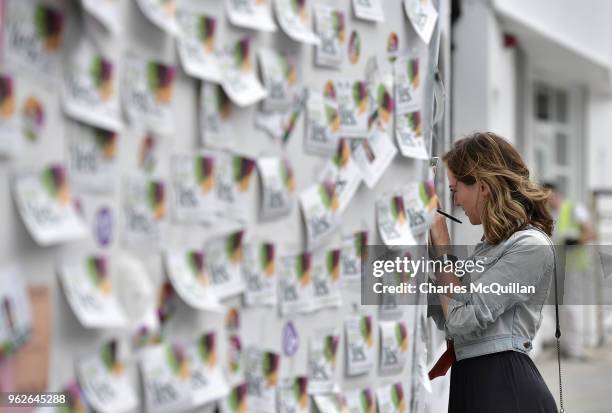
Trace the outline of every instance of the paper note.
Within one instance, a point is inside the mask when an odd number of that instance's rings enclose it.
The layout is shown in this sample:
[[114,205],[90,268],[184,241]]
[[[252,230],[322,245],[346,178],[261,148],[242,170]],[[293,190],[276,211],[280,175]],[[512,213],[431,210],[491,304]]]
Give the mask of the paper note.
[[87,229],[73,202],[68,178],[63,165],[59,164],[53,164],[41,169],[20,173],[15,177],[14,186],[14,193],[19,211],[26,227],[36,242],[43,246],[80,239],[87,235]]
[[236,26],[252,29],[271,32],[276,31],[276,25],[272,19],[271,10],[271,0],[230,0],[226,2],[229,21]]
[[220,56],[217,44],[217,38],[218,21],[216,17],[204,14],[197,10],[184,10],[182,9],[177,12],[177,20],[180,32],[177,42],[177,46],[182,65],[186,73],[191,76],[196,77],[205,81],[220,83],[222,79]]
[[119,92],[119,75],[117,63],[109,56],[103,54],[84,36],[79,42],[75,49],[70,51],[62,85],[62,105],[68,115],[85,123],[102,128],[116,131],[122,127]]

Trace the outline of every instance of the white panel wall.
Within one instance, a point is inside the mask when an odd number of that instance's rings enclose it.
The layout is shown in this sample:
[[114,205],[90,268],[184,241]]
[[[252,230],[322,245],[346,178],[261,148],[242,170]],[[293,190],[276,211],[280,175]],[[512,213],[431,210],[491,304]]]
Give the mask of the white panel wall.
[[495,9],[504,14],[529,26],[535,30],[555,41],[562,44],[576,53],[601,63],[610,65],[612,53],[612,3],[607,0],[583,0],[578,2],[571,0],[493,0]]
[[[48,284],[53,290],[53,327],[51,347],[50,388],[58,388],[74,377],[73,362],[75,355],[93,351],[108,338],[125,333],[109,331],[87,331],[78,324],[58,286],[54,265],[58,256],[84,244],[45,248],[38,247],[27,233],[16,211],[10,192],[10,174],[25,165],[39,165],[66,159],[63,117],[57,94],[30,77],[17,76],[18,103],[27,95],[34,94],[43,100],[46,109],[47,123],[38,143],[31,145],[22,159],[0,162],[0,263],[18,261],[23,265],[28,282]],[[203,1],[212,13],[220,18],[219,39],[226,44],[246,34],[254,35],[256,51],[262,45],[293,51],[299,55],[307,86],[321,90],[327,79],[364,77],[367,57],[377,53],[385,54],[387,37],[392,30],[400,36],[400,48],[424,47],[405,17],[400,0],[383,0],[386,22],[379,25],[356,20],[353,15],[349,0],[338,0],[337,5],[349,14],[349,30],[358,29],[361,36],[362,48],[360,63],[353,66],[346,62],[342,72],[314,67],[314,48],[296,43],[282,34],[264,34],[230,27],[225,16],[224,1]],[[284,154],[290,157],[296,169],[296,188],[299,193],[313,182],[325,159],[303,154],[302,147],[305,115],[301,116],[291,141],[285,148],[254,127],[254,107],[241,110],[239,123],[235,125],[238,147],[246,154],[255,157],[262,154]],[[99,31],[92,32],[104,49],[120,56],[122,52],[131,49],[176,60],[173,42],[148,21],[131,0],[123,3],[124,10],[125,32],[121,38],[113,39]],[[346,231],[357,230],[364,221],[368,225],[373,243],[378,237],[375,228],[374,202],[377,194],[415,179],[421,179],[427,163],[397,158],[374,191],[361,187],[343,218],[342,229]],[[175,135],[167,138],[165,155],[195,150],[198,146],[197,113],[198,82],[180,71],[175,89]],[[318,328],[341,327],[343,318],[352,311],[350,303],[359,301],[359,293],[345,292],[345,306],[339,310],[324,310],[310,316],[294,316],[294,321],[303,335],[298,353],[290,363],[294,373],[306,373],[307,336]],[[243,342],[280,351],[282,321],[273,310],[254,309],[243,312]],[[266,223],[256,222],[257,198],[254,194],[252,224],[254,232],[286,246],[302,247],[303,234],[301,218],[297,205],[287,218]],[[177,337],[188,339],[213,328],[221,330],[223,319],[215,315],[198,313],[181,305],[170,329]],[[119,157],[124,172],[133,161],[138,143],[136,132],[128,128],[120,138]],[[152,282],[157,283],[163,276],[159,254],[147,252],[133,252],[145,264]],[[213,234],[202,228],[174,228],[167,237],[172,242],[184,239],[204,239]],[[383,380],[389,381],[394,378],[380,378],[375,370],[369,374],[353,380],[345,380],[343,371],[338,374],[339,382],[348,388],[370,385],[375,386]],[[114,225],[118,228],[119,197],[108,199],[88,195],[81,198],[86,207],[105,203],[115,208]],[[111,252],[122,253],[124,248],[118,241],[119,233],[115,231]],[[344,360],[343,340],[338,360]],[[376,314],[376,308],[366,308],[366,312]],[[239,299],[232,299],[227,304],[239,304]],[[411,372],[405,371],[400,377],[408,378]]]
[[587,133],[589,137],[588,154],[588,166],[587,176],[589,189],[601,189],[612,188],[612,182],[609,180],[612,175],[612,115],[612,100],[607,97],[590,95],[587,101]]

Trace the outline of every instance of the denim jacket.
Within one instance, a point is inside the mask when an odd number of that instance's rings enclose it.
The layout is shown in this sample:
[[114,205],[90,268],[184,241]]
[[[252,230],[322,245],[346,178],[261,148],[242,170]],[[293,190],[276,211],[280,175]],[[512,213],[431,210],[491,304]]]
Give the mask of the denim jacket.
[[[528,226],[525,230],[517,231],[507,239],[497,244],[482,242],[476,245],[474,252],[470,259],[479,260],[482,266],[478,272],[472,271],[469,275],[462,278],[461,284],[466,286],[467,292],[454,294],[448,306],[448,317],[446,321],[439,304],[433,305],[431,294],[428,298],[428,316],[433,318],[438,328],[445,330],[447,338],[453,340],[457,360],[510,350],[527,353],[531,350],[534,337],[541,323],[541,315],[542,307],[548,296],[554,269],[554,251],[549,237],[543,232],[532,226]],[[507,285],[530,287],[531,291],[509,291],[503,294],[486,293],[468,285],[476,286]]]

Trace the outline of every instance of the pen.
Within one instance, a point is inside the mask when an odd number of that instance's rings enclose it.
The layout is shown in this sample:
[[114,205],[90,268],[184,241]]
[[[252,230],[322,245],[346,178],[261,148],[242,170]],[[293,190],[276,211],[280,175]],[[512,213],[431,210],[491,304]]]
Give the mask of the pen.
[[460,224],[462,224],[462,221],[451,215],[438,208],[435,210],[442,215]]

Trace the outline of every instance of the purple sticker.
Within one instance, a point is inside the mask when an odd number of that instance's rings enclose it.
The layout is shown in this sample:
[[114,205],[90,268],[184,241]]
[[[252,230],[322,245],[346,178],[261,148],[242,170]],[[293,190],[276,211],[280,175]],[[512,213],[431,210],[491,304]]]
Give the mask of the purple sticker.
[[113,224],[112,219],[112,213],[110,209],[106,207],[101,207],[98,211],[96,215],[95,230],[96,235],[99,245],[103,247],[107,246],[110,242],[112,238],[112,228]]
[[292,321],[288,321],[284,326],[282,332],[282,343],[283,351],[285,356],[293,356],[297,351],[299,347],[299,335],[295,326]]

